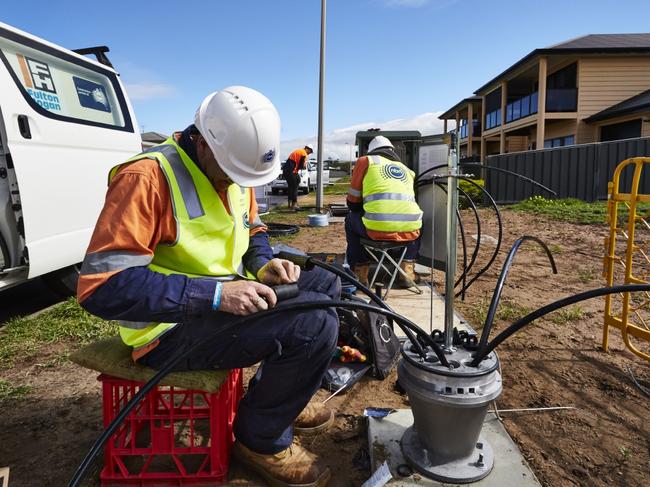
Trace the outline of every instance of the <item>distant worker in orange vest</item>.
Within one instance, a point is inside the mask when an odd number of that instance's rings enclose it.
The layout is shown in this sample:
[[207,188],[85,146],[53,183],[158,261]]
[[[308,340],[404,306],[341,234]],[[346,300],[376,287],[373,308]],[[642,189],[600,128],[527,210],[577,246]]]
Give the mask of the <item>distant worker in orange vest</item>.
[[291,153],[283,166],[283,176],[287,183],[288,207],[291,210],[299,211],[301,209],[297,205],[297,195],[300,182],[300,176],[299,171],[307,167],[307,159],[309,155],[313,153],[313,148],[310,144],[306,144],[303,149],[297,149],[292,152]]

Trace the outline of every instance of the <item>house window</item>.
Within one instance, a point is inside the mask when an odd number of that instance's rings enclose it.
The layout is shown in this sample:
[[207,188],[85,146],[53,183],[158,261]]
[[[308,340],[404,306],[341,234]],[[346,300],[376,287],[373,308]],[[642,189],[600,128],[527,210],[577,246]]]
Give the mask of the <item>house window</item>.
[[570,136],[559,137],[551,139],[546,139],[544,142],[544,148],[553,148],[567,146],[575,144],[575,135],[568,135]]
[[501,125],[501,89],[499,88],[486,96],[485,101],[486,106],[485,125],[486,130]]
[[625,122],[603,126],[601,128],[601,135],[600,140],[604,142],[609,141],[641,137],[641,119],[638,119]]
[[547,77],[546,110],[550,112],[572,112],[577,110],[577,63],[574,63],[562,69],[561,69]]

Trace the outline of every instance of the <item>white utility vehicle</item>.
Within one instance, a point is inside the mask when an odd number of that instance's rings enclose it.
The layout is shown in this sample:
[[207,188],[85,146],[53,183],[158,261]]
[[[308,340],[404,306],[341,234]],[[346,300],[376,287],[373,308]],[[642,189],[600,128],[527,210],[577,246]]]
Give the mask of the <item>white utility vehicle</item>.
[[[298,191],[306,194],[317,187],[317,161],[314,159],[308,159],[307,168],[300,170],[299,173],[301,178]],[[287,184],[282,173],[271,184],[271,190],[272,194],[277,195],[278,193],[287,191]],[[329,169],[323,169],[323,185],[329,185]]]
[[[65,49],[4,24],[0,22],[0,291],[40,275],[63,291],[73,291],[76,286],[79,264],[82,260],[106,193],[108,171],[113,166],[141,151],[141,140],[132,108],[118,75],[104,54],[108,49],[104,47],[73,51]],[[98,60],[91,60],[81,54],[94,54]]]

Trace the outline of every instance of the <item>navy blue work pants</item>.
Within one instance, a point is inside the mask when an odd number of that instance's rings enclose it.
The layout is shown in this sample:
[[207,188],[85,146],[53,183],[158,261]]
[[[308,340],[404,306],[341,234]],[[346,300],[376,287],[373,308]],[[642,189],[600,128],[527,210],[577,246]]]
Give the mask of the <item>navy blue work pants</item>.
[[[366,264],[370,262],[370,257],[360,242],[360,238],[370,239],[362,220],[362,214],[359,212],[354,212],[350,211],[346,217],[345,222],[345,228],[347,244],[346,256],[348,265],[352,266],[360,264]],[[407,249],[404,259],[409,260],[415,260],[418,254],[420,241],[419,238],[409,242],[405,242]],[[395,258],[392,253],[391,256]]]
[[[289,313],[256,320],[240,325],[202,347],[181,363],[175,370],[231,369],[249,367],[262,362],[240,404],[235,424],[235,437],[253,451],[264,454],[274,454],[287,448],[293,441],[293,422],[318,389],[335,350],[338,334],[338,318],[335,309],[325,309]],[[203,342],[225,324],[239,318],[229,313],[215,312],[199,320],[180,324],[162,337],[159,345],[139,361],[155,369],[161,368],[169,358],[198,341]],[[282,302],[286,304],[317,300],[339,299],[340,293],[340,280],[335,275],[316,267],[313,271],[303,271],[298,282],[301,291],[298,297]]]

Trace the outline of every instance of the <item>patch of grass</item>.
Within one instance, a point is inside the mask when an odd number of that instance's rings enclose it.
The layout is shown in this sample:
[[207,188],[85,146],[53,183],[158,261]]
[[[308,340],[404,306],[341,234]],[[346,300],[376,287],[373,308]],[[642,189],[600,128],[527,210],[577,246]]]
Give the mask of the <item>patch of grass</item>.
[[[500,321],[513,322],[531,312],[531,308],[523,306],[506,299],[501,299],[497,308],[495,319]],[[486,320],[489,308],[491,297],[485,296],[478,304],[470,309],[467,314],[470,319],[470,321],[476,325],[483,325]]]
[[624,462],[628,460],[631,456],[632,452],[631,449],[630,449],[625,446],[621,445],[620,447],[619,445],[619,451],[621,455],[623,460],[622,461]]
[[8,322],[0,332],[0,366],[10,365],[15,357],[32,355],[42,346],[46,344],[53,344],[67,340],[73,341],[79,344],[84,344],[104,337],[117,335],[118,331],[117,322],[109,322],[89,314],[80,307],[74,298],[70,298],[69,300],[47,311],[36,316],[15,318]]
[[332,184],[324,187],[323,191],[325,195],[344,195],[348,192],[350,185],[350,176],[343,176]]
[[575,199],[564,199],[550,200],[539,196],[534,196],[509,207],[514,211],[525,212],[536,214],[541,214],[557,220],[565,221],[584,224],[606,224],[607,216],[607,207],[606,202],[596,202],[590,203]]
[[570,308],[564,308],[559,310],[555,312],[550,315],[550,320],[554,323],[560,325],[564,325],[582,319],[584,316],[584,312],[580,306],[577,305]]
[[[567,199],[556,199],[552,200],[539,196],[535,196],[510,206],[509,208],[515,211],[544,215],[553,219],[567,222],[583,224],[607,224],[607,216],[608,214],[606,201],[587,202],[580,200],[571,198]],[[642,216],[650,211],[650,203],[638,203],[637,208],[638,216]],[[618,217],[622,219],[627,218],[627,210],[624,205],[619,205]]]
[[30,386],[14,386],[8,382],[0,379],[0,403],[4,402],[4,401],[20,399],[27,395],[30,390]]
[[261,216],[262,222],[288,223],[289,224],[306,224],[308,220],[308,215],[313,213],[313,209],[307,209],[296,212],[287,210],[285,205],[272,208],[270,212],[265,215]]
[[269,242],[271,246],[274,246],[281,243],[286,244],[288,244],[294,240],[298,237],[298,233],[294,234],[284,236],[270,237],[269,238]]
[[597,274],[595,270],[591,268],[580,268],[578,271],[578,277],[581,282],[585,284],[589,283],[597,277]]

